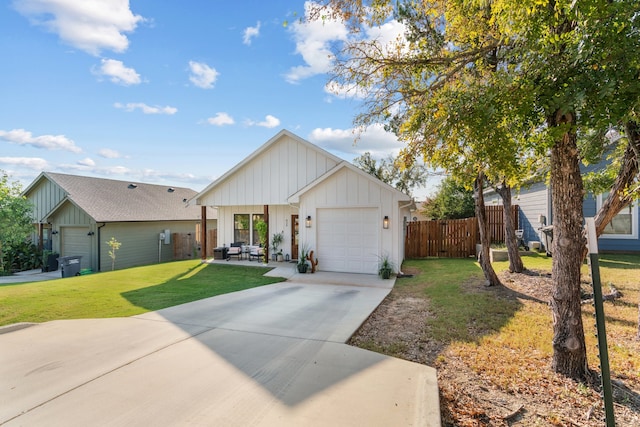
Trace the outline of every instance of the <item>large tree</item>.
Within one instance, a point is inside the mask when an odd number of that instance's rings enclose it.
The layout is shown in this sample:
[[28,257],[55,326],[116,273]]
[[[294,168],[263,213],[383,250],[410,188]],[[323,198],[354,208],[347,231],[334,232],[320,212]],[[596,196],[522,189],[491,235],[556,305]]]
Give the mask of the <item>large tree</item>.
[[545,160],[550,171],[554,223],[553,274],[554,290],[551,304],[554,318],[553,369],[575,379],[586,379],[588,370],[580,304],[580,270],[584,240],[582,229],[582,203],[584,192],[579,163],[582,155],[578,137],[590,130],[632,121],[632,108],[638,105],[639,78],[637,52],[640,35],[636,0],[586,0],[579,2],[564,0],[512,0],[476,1],[456,0],[423,2],[379,0],[368,2],[357,0],[328,0],[332,8],[319,12],[316,16],[341,16],[355,33],[366,33],[370,25],[386,23],[394,18],[405,23],[408,31],[391,46],[382,46],[378,41],[354,37],[337,56],[334,76],[337,82],[357,87],[368,94],[363,111],[354,121],[361,126],[383,121],[407,144],[405,158],[417,157],[432,165],[478,177],[486,175],[490,182],[517,186],[523,178],[519,172],[529,162]]
[[406,166],[401,159],[397,159],[390,155],[385,158],[377,160],[372,156],[370,152],[366,152],[361,156],[355,158],[353,162],[357,167],[401,191],[408,195],[412,195],[413,188],[426,186],[429,173],[425,165],[420,164],[413,162]]
[[32,222],[30,217],[31,211],[31,206],[25,198],[21,194],[21,186],[16,182],[9,181],[9,177],[4,171],[0,170],[0,274],[6,272],[12,263],[5,263],[5,251],[24,242],[33,230]]

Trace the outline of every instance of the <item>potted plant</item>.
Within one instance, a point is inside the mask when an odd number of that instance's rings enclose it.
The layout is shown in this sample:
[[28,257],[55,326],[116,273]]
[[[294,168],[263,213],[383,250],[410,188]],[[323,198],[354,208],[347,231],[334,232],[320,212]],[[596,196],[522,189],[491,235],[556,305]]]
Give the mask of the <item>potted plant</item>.
[[307,258],[309,253],[309,249],[307,245],[301,244],[303,245],[300,245],[299,253],[297,265],[297,269],[299,273],[307,273],[308,265],[308,263]]
[[389,279],[393,273],[395,269],[393,262],[389,258],[386,254],[380,258],[378,274],[383,279]]
[[272,237],[271,242],[272,256],[272,260],[276,261],[282,261],[282,250],[278,250],[284,239],[284,233],[282,230],[282,232],[274,234]]

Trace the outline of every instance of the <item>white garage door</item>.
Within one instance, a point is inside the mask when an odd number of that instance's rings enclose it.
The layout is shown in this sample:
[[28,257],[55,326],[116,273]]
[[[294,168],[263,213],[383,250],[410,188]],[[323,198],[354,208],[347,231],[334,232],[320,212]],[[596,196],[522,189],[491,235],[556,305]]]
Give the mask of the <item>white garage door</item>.
[[89,228],[83,227],[62,227],[61,231],[62,239],[61,256],[74,256],[78,255],[82,256],[81,263],[81,268],[88,268],[90,265],[90,243],[92,238],[88,236]]
[[377,274],[378,250],[379,246],[378,239],[381,227],[381,222],[377,208],[350,208],[348,209],[318,209],[317,249],[317,256],[320,262],[319,270],[326,271]]

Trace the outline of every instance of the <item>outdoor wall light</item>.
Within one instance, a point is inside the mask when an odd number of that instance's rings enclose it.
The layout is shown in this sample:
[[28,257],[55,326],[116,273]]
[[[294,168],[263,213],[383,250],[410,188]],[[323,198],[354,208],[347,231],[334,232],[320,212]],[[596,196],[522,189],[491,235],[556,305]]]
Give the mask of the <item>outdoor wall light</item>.
[[54,235],[59,233],[60,232],[56,230],[52,230],[51,234]]
[[93,236],[95,233],[93,231],[89,231],[87,235],[89,236]]
[[311,217],[310,215],[306,217],[306,219],[305,224],[306,228],[311,228]]
[[384,216],[383,221],[383,229],[388,229],[389,227],[389,218],[388,216]]

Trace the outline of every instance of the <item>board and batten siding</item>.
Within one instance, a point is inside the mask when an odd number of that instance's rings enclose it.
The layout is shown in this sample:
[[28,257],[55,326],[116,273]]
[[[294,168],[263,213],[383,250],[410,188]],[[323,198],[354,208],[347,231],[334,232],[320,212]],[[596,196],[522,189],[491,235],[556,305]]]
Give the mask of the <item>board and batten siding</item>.
[[32,216],[34,223],[45,222],[47,221],[46,215],[63,200],[66,195],[63,189],[56,184],[45,178],[35,189],[32,189],[29,193],[28,200],[33,207]]
[[64,229],[79,227],[83,228],[87,233],[91,230],[91,226],[94,222],[85,212],[69,202],[65,202],[52,216],[44,219],[46,222],[47,218],[51,223],[51,229],[58,232],[52,236],[52,250],[64,256],[71,255],[82,255],[87,258],[92,259],[83,259],[83,267],[89,267],[96,264],[95,251],[91,252],[90,248],[91,255],[83,254],[78,254],[64,253],[63,248]]
[[287,198],[294,193],[336,166],[339,162],[307,144],[302,144],[288,136],[284,136],[241,167],[208,193],[199,201],[201,205],[216,206],[251,205],[282,205],[287,203]]
[[50,219],[54,230],[56,227],[73,226],[87,226],[94,222],[92,218],[87,213],[70,202],[66,202],[62,207],[58,209]]
[[[409,215],[409,209],[401,210],[400,205],[409,203],[400,201],[399,193],[370,178],[346,167],[326,179],[320,184],[300,196],[300,211],[301,225],[304,218],[309,215],[314,219],[318,218],[318,209],[339,208],[343,209],[358,208],[377,208],[379,219],[370,231],[378,236],[377,240],[378,248],[367,248],[381,258],[384,254],[389,256],[396,266],[400,266],[404,256],[401,247],[403,247],[400,241],[404,235],[404,217]],[[312,249],[317,246],[317,227],[307,228],[300,226],[300,241],[306,243]],[[389,216],[390,229],[382,229],[383,216]]]
[[[183,221],[179,222],[173,221],[157,222],[129,222],[107,223],[100,229],[100,245],[101,271],[111,271],[111,259],[108,253],[110,248],[106,243],[113,237],[122,244],[116,252],[116,258],[115,269],[120,269],[169,261],[173,261],[173,245],[160,243],[159,234],[168,228],[171,233],[195,233],[197,221]],[[93,237],[97,246],[98,231]]]

